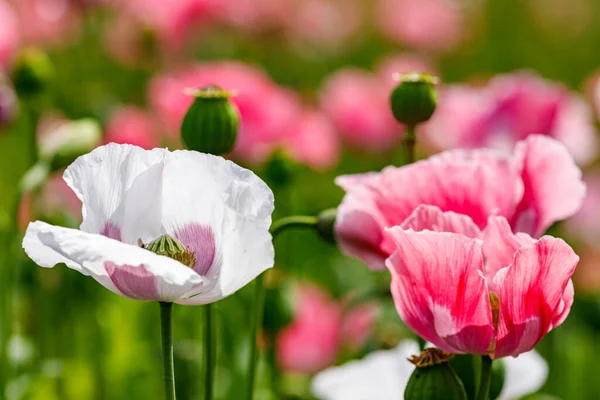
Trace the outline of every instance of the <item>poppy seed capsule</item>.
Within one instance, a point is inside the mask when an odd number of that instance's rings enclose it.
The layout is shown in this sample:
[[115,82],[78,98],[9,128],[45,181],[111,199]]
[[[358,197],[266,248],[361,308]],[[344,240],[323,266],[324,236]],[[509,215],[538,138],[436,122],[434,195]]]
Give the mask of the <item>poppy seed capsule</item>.
[[437,103],[437,92],[435,86],[440,80],[436,77],[427,73],[412,72],[408,73],[395,74],[394,79],[399,80],[398,84],[392,92],[390,98],[390,103],[393,114],[397,121],[408,126],[412,126],[429,120],[435,111]]
[[427,348],[418,356],[413,356],[409,361],[416,366],[407,384],[404,395],[404,400],[466,400],[467,396],[464,386],[448,362],[452,359],[453,355],[436,348]]
[[184,144],[191,150],[217,155],[227,154],[233,150],[237,136],[240,118],[238,108],[229,100],[232,94],[214,85],[210,85],[204,88],[196,90],[189,90],[189,94],[195,97],[194,101],[186,113],[181,126],[181,134]]
[[45,91],[54,77],[55,73],[54,67],[48,56],[41,50],[34,48],[28,48],[23,50],[16,60],[11,76],[15,89],[20,96],[35,96]]
[[196,263],[196,259],[194,253],[190,252],[183,244],[173,237],[167,234],[164,234],[153,241],[146,245],[142,245],[142,247],[156,254],[168,257],[180,262],[188,267],[193,268]]

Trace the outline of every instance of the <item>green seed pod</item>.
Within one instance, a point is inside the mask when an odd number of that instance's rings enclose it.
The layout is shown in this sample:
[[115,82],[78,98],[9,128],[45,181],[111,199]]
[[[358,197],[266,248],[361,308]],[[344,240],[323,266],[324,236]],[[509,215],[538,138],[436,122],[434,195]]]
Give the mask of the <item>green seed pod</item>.
[[437,93],[435,85],[439,82],[438,78],[430,74],[415,72],[398,74],[394,77],[400,81],[391,94],[390,99],[390,103],[393,114],[397,121],[408,126],[414,126],[419,123],[429,120],[435,111],[437,103]]
[[23,50],[16,60],[12,74],[12,80],[17,93],[22,96],[34,96],[39,94],[46,90],[49,84],[53,80],[55,73],[54,68],[48,56],[40,50],[35,48],[28,48]]
[[178,261],[192,268],[196,265],[196,259],[193,252],[191,252],[180,242],[178,240],[167,234],[163,234],[152,242],[146,245],[141,244],[142,247],[156,254],[168,257]]
[[410,360],[416,367],[407,384],[404,395],[404,400],[467,400],[467,397],[464,386],[448,362],[454,356],[436,348],[427,348],[418,356],[414,356]]
[[181,127],[181,134],[184,144],[191,150],[217,155],[227,154],[233,150],[237,136],[240,118],[238,109],[230,100],[231,94],[214,85],[210,85],[202,89],[189,92],[195,99],[184,117]]
[[337,209],[333,208],[322,211],[318,216],[317,227],[317,231],[320,237],[324,240],[333,244],[336,244],[335,233],[334,227],[337,214]]

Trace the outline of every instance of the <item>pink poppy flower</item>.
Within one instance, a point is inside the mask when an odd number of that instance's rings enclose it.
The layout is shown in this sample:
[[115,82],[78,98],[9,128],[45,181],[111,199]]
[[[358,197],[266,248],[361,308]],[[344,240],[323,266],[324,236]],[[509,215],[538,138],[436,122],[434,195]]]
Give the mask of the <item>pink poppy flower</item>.
[[16,15],[9,3],[4,0],[0,0],[0,70],[7,68],[15,53],[19,46],[20,38]]
[[586,185],[586,192],[585,197],[579,210],[568,220],[564,223],[565,232],[574,237],[580,240],[592,248],[596,247],[600,239],[600,210],[598,206],[600,203],[600,170],[594,169],[595,170],[586,171],[583,176],[583,180]]
[[107,123],[105,131],[105,143],[132,144],[148,150],[159,146],[158,134],[156,131],[156,123],[152,117],[143,110],[133,106],[127,106],[119,109],[112,113]]
[[389,88],[385,81],[374,74],[358,69],[350,68],[338,71],[329,77],[324,84],[321,96],[321,107],[332,120],[346,142],[356,148],[373,152],[386,150],[400,141],[403,135],[404,128],[395,121],[388,103]]
[[412,47],[438,51],[451,50],[460,42],[464,35],[464,16],[461,10],[452,2],[445,0],[380,0],[378,6],[377,21],[380,29],[387,37],[398,42]]
[[533,135],[518,143],[512,156],[491,150],[460,150],[448,151],[413,164],[402,167],[387,167],[382,172],[338,177],[336,181],[347,193],[339,207],[335,228],[338,243],[343,251],[362,260],[372,269],[384,269],[384,260],[395,250],[392,241],[384,235],[385,228],[404,225],[418,205],[435,205],[444,211],[451,211],[468,216],[480,230],[486,227],[489,215],[505,216],[515,232],[525,232],[537,237],[541,234],[554,222],[571,216],[579,209],[585,194],[585,186],[581,179],[581,172],[566,149],[561,143],[544,136]]
[[294,124],[300,111],[299,101],[293,93],[277,85],[262,71],[246,64],[235,62],[213,62],[194,66],[176,73],[156,77],[151,84],[149,95],[151,104],[167,127],[168,133],[178,138],[181,121],[193,99],[184,93],[185,89],[205,86],[209,84],[215,84],[227,90],[234,90],[237,94],[233,99],[241,113],[241,127],[233,154],[234,158],[250,163],[261,163],[276,148],[280,146],[290,125]]
[[303,113],[295,124],[290,127],[290,131],[285,139],[284,149],[294,159],[298,162],[309,166],[317,170],[324,170],[333,166],[338,162],[340,149],[338,135],[331,121],[324,115],[316,111],[308,110]]
[[[60,263],[94,279],[112,292],[131,299],[171,302],[192,305],[212,303],[235,292],[273,265],[274,252],[269,231],[274,196],[268,186],[251,172],[219,157],[190,151],[146,150],[130,145],[108,144],[80,157],[65,170],[64,179],[83,203],[81,230],[64,228],[37,221],[29,224],[23,242],[24,251],[41,267],[51,267]],[[187,249],[188,264],[149,251],[139,244],[148,244],[166,234],[176,239]],[[190,170],[195,176],[190,180]]]
[[516,356],[532,349],[547,333],[565,320],[573,302],[574,289],[571,279],[579,258],[563,240],[547,236],[537,240],[524,233],[513,234],[507,219],[499,216],[491,216],[482,232],[475,222],[467,216],[451,212],[443,212],[436,206],[420,206],[403,226],[390,227],[385,233],[394,244],[394,252],[385,262],[392,276],[391,290],[398,313],[405,323],[419,335],[441,349],[454,353],[488,354],[493,358]]
[[510,150],[519,141],[531,134],[540,134],[552,137],[564,143],[579,164],[587,163],[596,157],[598,144],[591,110],[580,97],[570,92],[564,86],[544,80],[536,75],[528,73],[518,73],[495,77],[486,86],[479,88],[458,85],[449,87],[441,93],[438,109],[427,127],[427,136],[439,148],[469,148],[488,147]]
[[62,174],[58,173],[52,175],[44,184],[41,189],[40,197],[38,199],[39,203],[39,209],[43,216],[51,216],[60,213],[66,213],[77,221],[81,222],[81,213],[82,203],[75,193],[62,178]]
[[353,351],[358,351],[367,341],[371,335],[373,330],[373,327],[379,315],[379,309],[377,304],[373,303],[368,303],[366,304],[362,304],[347,311],[344,316],[342,326],[342,338],[345,346]]
[[278,363],[282,370],[311,374],[333,364],[337,357],[340,347],[340,341],[342,329],[342,311],[340,305],[334,301],[323,291],[315,287],[303,284],[298,290],[295,308],[296,314],[293,322],[282,330],[277,338],[276,346],[277,350]]

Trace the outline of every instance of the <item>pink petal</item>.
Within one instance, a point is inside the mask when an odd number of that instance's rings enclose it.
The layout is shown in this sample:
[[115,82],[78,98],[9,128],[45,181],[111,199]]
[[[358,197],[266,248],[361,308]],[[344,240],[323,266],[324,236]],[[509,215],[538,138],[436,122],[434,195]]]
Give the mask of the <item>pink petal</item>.
[[470,217],[477,226],[481,228],[485,226],[488,216],[494,214],[509,216],[513,214],[515,205],[522,193],[521,183],[513,167],[507,160],[497,157],[470,156],[458,157],[451,154],[447,157],[437,157],[400,168],[388,167],[378,174],[371,174],[359,177],[358,183],[346,177],[340,184],[350,188],[338,210],[338,219],[336,223],[336,232],[338,240],[343,251],[361,259],[374,269],[381,269],[383,260],[393,252],[394,246],[381,234],[384,228],[402,224],[420,204],[438,206],[443,211],[450,211]]
[[513,264],[499,271],[493,280],[500,302],[500,310],[495,358],[511,355],[516,356],[521,353],[531,350],[552,327],[554,323],[561,323],[566,316],[572,297],[572,292],[569,283],[579,258],[563,240],[545,236],[534,245],[521,248],[516,254]]
[[215,236],[210,226],[206,226],[196,223],[190,223],[179,229],[175,232],[175,236],[189,251],[193,252],[196,259],[196,263],[193,269],[199,274],[203,276],[207,275],[215,260],[216,252],[216,247]]
[[519,143],[515,149],[515,157],[522,167],[522,178],[524,185],[524,195],[514,219],[511,224],[515,230],[529,233],[535,236],[541,235],[552,223],[569,217],[577,212],[583,201],[585,194],[585,186],[582,180],[581,171],[575,164],[571,156],[562,144],[550,138],[538,135],[532,135],[526,140]]
[[485,261],[485,266],[486,276],[490,282],[499,270],[512,264],[516,253],[522,246],[534,244],[536,241],[526,234],[514,235],[508,222],[504,217],[489,217],[487,225],[483,233],[483,250]]
[[442,212],[437,206],[419,205],[413,212],[404,222],[401,226],[404,230],[412,229],[415,231],[429,230],[439,232],[446,232],[459,233],[471,238],[479,238],[481,235],[481,231],[468,216],[449,211],[450,212]]
[[119,291],[125,296],[133,299],[142,300],[155,300],[160,298],[156,285],[156,281],[154,275],[147,271],[144,265],[135,266],[127,265],[120,266],[112,262],[106,261],[105,266],[106,270],[109,277]]
[[572,280],[569,280],[564,292],[561,300],[555,312],[554,318],[552,324],[552,329],[562,324],[567,317],[569,313],[573,303],[574,299],[574,286]]
[[392,237],[397,248],[396,252],[387,260],[386,264],[392,275],[391,289],[398,313],[405,323],[421,336],[442,349],[455,353],[486,354],[494,338],[494,332],[490,302],[485,279],[482,275],[483,269],[482,242],[477,239],[471,239],[458,234],[425,231],[421,232],[405,231],[398,227],[388,229],[387,234]]

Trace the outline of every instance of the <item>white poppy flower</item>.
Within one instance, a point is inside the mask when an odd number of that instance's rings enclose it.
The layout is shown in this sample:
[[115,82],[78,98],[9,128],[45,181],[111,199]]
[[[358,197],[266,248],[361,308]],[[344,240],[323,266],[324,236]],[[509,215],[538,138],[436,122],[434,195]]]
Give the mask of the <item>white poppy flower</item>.
[[[144,150],[136,146],[109,144],[77,159],[64,173],[64,178],[83,203],[81,230],[62,228],[37,221],[30,224],[23,241],[23,249],[39,266],[50,267],[60,263],[91,277],[113,292],[132,299],[162,301],[193,305],[212,303],[233,293],[274,264],[274,251],[269,230],[274,201],[272,192],[266,184],[250,171],[220,157],[191,151],[169,151],[165,149]],[[194,264],[191,268],[173,259],[152,253],[138,244],[148,244],[164,234],[174,237],[192,253]]]
[[[417,342],[410,340],[404,340],[395,349],[376,351],[368,355],[364,359],[352,361],[340,366],[332,367],[319,373],[313,378],[312,385],[313,395],[322,400],[397,400],[403,398],[406,385],[415,367],[407,359],[420,351]],[[506,369],[505,383],[499,399],[504,400],[513,400],[537,391],[544,383],[548,375],[548,367],[545,360],[534,350],[521,354],[518,358],[508,357],[504,358]]]

